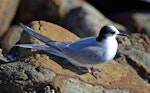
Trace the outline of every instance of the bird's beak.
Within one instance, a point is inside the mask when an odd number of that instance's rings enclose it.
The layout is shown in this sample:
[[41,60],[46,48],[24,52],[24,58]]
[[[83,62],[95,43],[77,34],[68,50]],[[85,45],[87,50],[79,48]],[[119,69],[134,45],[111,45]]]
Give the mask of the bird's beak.
[[119,31],[118,35],[130,37],[130,34],[128,32],[124,31]]

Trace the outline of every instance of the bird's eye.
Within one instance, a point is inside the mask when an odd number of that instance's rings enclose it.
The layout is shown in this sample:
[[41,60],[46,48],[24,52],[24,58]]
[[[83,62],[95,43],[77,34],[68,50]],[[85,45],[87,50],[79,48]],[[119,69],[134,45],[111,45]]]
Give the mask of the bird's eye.
[[115,32],[108,32],[111,34],[115,34]]
[[115,32],[112,32],[112,34],[115,34]]

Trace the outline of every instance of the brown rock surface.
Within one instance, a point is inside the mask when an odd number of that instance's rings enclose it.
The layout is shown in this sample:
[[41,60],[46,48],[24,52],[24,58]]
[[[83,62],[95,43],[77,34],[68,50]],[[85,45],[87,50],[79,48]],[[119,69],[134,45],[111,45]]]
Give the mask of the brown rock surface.
[[19,23],[17,22],[27,23],[34,20],[38,20],[40,19],[52,22],[57,22],[59,20],[58,7],[54,4],[61,1],[57,0],[20,0],[19,8],[18,9],[18,13],[17,11],[15,22]]
[[[150,37],[148,35],[144,34],[132,34],[132,40],[131,38],[132,45],[137,46],[137,49],[140,50],[145,49],[142,51],[148,52],[146,53],[150,53]],[[139,48],[138,49],[138,47],[139,47]],[[142,47],[143,47],[143,48],[142,49]]]
[[119,37],[118,39],[120,43],[119,42],[118,56],[119,58],[116,57],[117,62],[118,62],[125,65],[130,67],[141,77],[145,80],[145,81],[150,83],[150,61],[149,63],[150,57],[149,51],[150,45],[150,39],[147,35],[143,34],[141,34],[135,33],[137,34],[132,34],[130,38],[123,37]]
[[[65,66],[62,62],[64,61],[62,59],[59,63],[59,64],[55,63],[59,61],[56,61],[50,60],[47,58],[44,59],[44,55],[40,56],[42,57],[38,57],[34,58],[38,61],[33,62],[37,65],[39,65],[45,68],[49,69],[57,74],[57,76],[52,83],[54,88],[62,91],[65,89],[64,85],[65,87],[64,81],[68,81],[68,79],[73,78],[73,79],[82,81],[87,84],[91,84],[96,86],[100,86],[101,85],[107,89],[112,89],[116,88],[123,89],[127,89],[134,92],[138,93],[142,93],[143,92],[148,93],[149,90],[150,92],[150,85],[142,80],[139,76],[130,69],[129,68],[124,66],[125,65],[118,64],[118,63],[114,61],[97,66],[101,71],[98,75],[102,78],[96,79],[91,75],[88,73],[84,73],[80,72],[77,68],[69,64],[65,64]],[[79,84],[78,86],[80,86],[80,82]],[[60,63],[62,65],[59,65]],[[93,90],[92,90],[90,91],[95,91]],[[69,88],[68,90],[70,91]],[[99,91],[101,91],[100,89]]]
[[1,9],[0,7],[0,40],[4,34],[7,30],[11,22],[12,21],[17,9],[19,2],[19,0],[12,0],[14,1],[10,0],[1,0],[0,3],[1,1],[0,5]]
[[[73,92],[85,92],[89,93],[93,92],[95,93],[108,92],[113,93],[111,92],[117,93],[115,92],[122,93],[149,93],[150,89],[150,85],[141,78],[133,71],[127,66],[120,64],[115,61],[113,61],[96,66],[102,71],[97,74],[102,78],[96,79],[89,73],[84,73],[80,71],[74,66],[69,63],[63,63],[64,59],[44,53],[40,52],[33,52],[27,55],[26,51],[22,50],[20,50],[21,54],[29,57],[23,58],[22,58],[18,61],[12,63],[4,64],[0,65],[0,69],[1,77],[3,76],[4,72],[7,77],[14,80],[11,84],[19,89],[23,89],[25,91],[35,91],[39,92],[44,91],[44,87],[47,85],[52,86],[52,88],[54,88],[56,92],[64,93]],[[41,34],[42,34],[46,36],[55,40],[74,40],[79,39],[78,37],[66,30],[56,25],[42,21],[36,21],[31,23],[30,22],[30,26]],[[21,39],[20,43],[37,43],[39,44],[40,42],[31,36],[28,35],[24,33],[22,38]],[[53,73],[55,75],[49,75],[49,73]],[[5,83],[9,84],[8,79]],[[42,76],[50,76],[47,78]],[[38,79],[36,78],[34,77],[38,77]],[[25,53],[26,55],[23,54]]]

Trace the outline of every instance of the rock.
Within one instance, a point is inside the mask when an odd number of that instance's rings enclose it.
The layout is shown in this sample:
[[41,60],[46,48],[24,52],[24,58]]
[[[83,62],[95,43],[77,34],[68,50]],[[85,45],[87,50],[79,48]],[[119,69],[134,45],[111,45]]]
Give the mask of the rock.
[[[132,92],[139,93],[148,93],[150,90],[150,85],[141,78],[133,71],[127,66],[126,66],[115,61],[108,62],[95,67],[97,67],[102,71],[97,74],[101,77],[98,79],[94,78],[91,74],[87,73],[84,73],[79,70],[74,66],[69,63],[63,63],[64,59],[39,51],[33,52],[30,51],[30,54],[26,55],[28,57],[20,58],[17,62],[17,60],[13,62],[4,63],[0,65],[0,80],[1,82],[0,87],[0,91],[9,93],[8,90],[12,90],[12,92],[10,93],[16,93],[16,90],[18,93],[27,92],[37,92],[41,93],[46,91],[46,89],[50,89],[56,92],[63,93],[78,92],[76,93],[84,92],[89,93],[93,92],[94,93],[109,92],[134,93]],[[29,25],[39,33],[44,35],[55,40],[74,40],[79,39],[78,37],[61,27],[54,24],[42,21],[35,21],[29,24]],[[20,43],[42,43],[25,33],[23,33]],[[25,50],[21,50],[17,51],[20,52],[24,55]],[[29,37],[24,37],[27,36]]]
[[[39,85],[41,81],[42,82],[44,86],[44,83],[48,82],[48,81],[53,79],[54,78],[56,74],[49,70],[42,67],[36,67],[33,63],[29,62],[26,62],[25,60],[23,61],[19,61],[12,63],[14,62],[10,63],[6,63],[0,66],[0,92],[3,93],[17,93],[15,92],[20,93],[24,93],[26,91],[31,92],[35,91],[34,90],[30,88],[30,81],[31,82],[35,83],[34,85],[33,83],[34,87],[37,86],[36,82],[40,82],[38,83]],[[18,84],[19,81],[25,83],[22,85],[18,86],[19,82]],[[41,89],[42,91],[41,87],[43,87],[43,92],[44,91],[44,87],[38,85],[39,89]],[[25,86],[27,87],[23,87],[23,86],[28,83],[29,84]],[[11,81],[14,80],[13,82]],[[1,64],[1,60],[0,62]],[[28,86],[29,88],[27,88]]]
[[146,35],[150,37],[150,25],[149,27],[150,19],[150,13],[146,11],[144,12],[139,12],[133,13],[133,16],[137,19],[140,24],[142,28],[142,30],[145,34],[146,32]]
[[[105,17],[97,10],[92,6],[85,1],[83,0],[71,0],[73,1],[67,0],[29,0],[31,1],[25,0],[21,0],[17,15],[16,14],[15,22],[18,22],[27,23],[33,20],[40,20],[38,19],[47,20],[45,21],[56,23],[68,29],[77,35],[81,37],[92,36],[94,35],[97,36],[101,27],[108,24],[114,25],[121,30],[125,30],[126,29],[122,26],[111,21]],[[78,24],[76,23],[77,21],[78,23]]]
[[61,93],[67,93],[68,91],[74,93],[84,93],[82,92],[91,93],[100,93],[104,92],[105,93],[105,92],[110,93],[115,92],[113,93],[118,93],[116,92],[121,93],[130,93],[130,90],[126,89],[118,89],[120,88],[113,89],[109,89],[105,88],[102,86],[97,86],[99,85],[94,86],[90,84],[83,82],[77,79],[71,78],[68,79],[64,81],[64,85],[62,89],[61,88]]
[[[19,2],[19,0],[12,0],[14,1],[10,0],[1,0],[0,7],[1,5],[0,14],[0,21],[1,19],[0,24],[0,30],[1,28],[0,33],[0,40],[2,38],[7,31],[8,28],[11,22],[12,21],[17,9]],[[1,48],[1,44],[0,46]]]
[[[44,88],[42,87],[49,85],[53,86],[54,90],[61,93],[67,93],[73,91],[79,92],[84,91],[88,93],[94,92],[104,92],[102,91],[109,92],[118,92],[129,93],[133,92],[140,93],[148,93],[150,85],[143,81],[140,77],[127,67],[118,63],[114,61],[98,66],[101,70],[102,71],[98,74],[102,77],[100,79],[96,79],[91,75],[87,73],[88,74],[79,74],[74,70],[73,72],[73,69],[78,69],[76,68],[70,64],[60,65],[57,63],[58,61],[54,62],[53,60],[49,60],[47,55],[47,59],[45,54],[40,55],[42,56],[31,56],[16,62],[7,64],[2,64],[0,67],[2,74],[0,75],[6,74],[5,78],[2,83],[6,83],[7,85],[11,85],[11,83],[13,87],[18,86],[13,90],[21,89],[29,92],[29,89],[33,90],[37,92],[41,91],[44,92]],[[13,80],[13,83],[9,82],[9,80]],[[10,79],[6,80],[4,80],[8,78]],[[60,63],[63,61],[59,62]],[[43,83],[46,82],[48,83]],[[15,92],[10,92],[13,93]]]
[[143,31],[142,27],[140,23],[133,14],[134,13],[127,12],[123,12],[125,13],[118,13],[110,16],[110,19],[113,20],[113,21],[118,23],[121,24],[127,28],[129,32],[136,33],[141,33]]
[[86,2],[85,2],[82,0],[71,0],[73,1],[67,0],[60,0],[62,1],[58,4],[59,8],[59,11],[60,15],[63,20],[62,22],[62,26],[68,29],[72,32],[79,36],[79,37],[96,36],[99,34],[100,28],[104,26],[105,25],[113,25],[117,27],[117,28],[121,30],[125,30],[126,29],[122,26],[113,22],[108,19],[101,13],[95,8],[91,5]]
[[5,32],[5,37],[3,37],[0,41],[1,48],[3,49],[3,53],[4,51],[7,52],[19,41],[21,34],[22,30],[23,30],[20,26],[16,25],[13,26],[12,25],[6,33]]
[[149,25],[150,15],[149,11],[144,11],[142,12],[138,11],[136,12],[128,12],[116,14],[110,17],[113,21],[117,22],[125,26],[130,32],[139,33],[146,33],[150,38],[150,29]]
[[125,47],[125,46],[128,47],[133,47],[138,50],[144,51],[145,52],[150,53],[150,39],[147,35],[143,34],[136,33],[132,34],[131,34],[130,38],[124,37],[119,37],[118,40],[119,44],[120,43],[122,47],[118,48],[121,49]]
[[132,36],[131,41],[135,48],[139,50],[144,51],[148,53],[150,53],[150,37],[149,39],[148,35],[144,34],[132,34]]
[[[145,52],[139,51],[141,50],[137,50],[134,48],[128,48],[126,51],[126,49],[121,52],[121,60],[116,60],[119,62],[123,64],[129,65],[137,74],[143,78],[146,82],[150,82],[150,63],[149,65],[150,54],[149,54]],[[122,61],[123,60],[125,61]]]
[[116,60],[122,64],[126,64],[127,65],[133,69],[134,69],[134,71],[138,73],[145,81],[150,82],[150,66],[149,62],[150,58],[149,50],[150,44],[150,38],[148,38],[148,36],[140,34],[132,34],[130,38],[122,37],[118,38],[120,43],[119,46],[118,51],[118,55],[121,56],[117,59]]
[[[147,24],[149,20],[145,20],[147,19],[146,16],[148,17],[150,10],[149,12],[150,8],[150,4],[148,0],[132,0],[134,1],[128,0],[123,1],[117,0],[113,1],[107,0],[103,0],[99,1],[95,0],[85,0],[91,4],[100,11],[108,18],[120,24],[121,24],[127,28],[130,32],[134,32],[134,33],[136,32],[141,33],[143,31],[143,27],[144,27],[146,26],[142,26]],[[139,18],[136,17],[137,14],[141,16],[140,21]],[[142,21],[142,25],[141,22],[141,20]],[[144,23],[147,22],[146,24]],[[142,20],[141,19],[142,17]]]
[[22,63],[18,61],[19,62],[12,63],[1,65],[1,67],[0,67],[3,71],[4,73],[5,71],[5,75],[6,75],[12,79],[13,80],[23,80],[29,82],[43,82],[48,81],[54,79],[55,75],[56,77],[55,73],[54,73],[51,71],[47,69],[41,67],[37,67],[33,64],[29,62],[22,62]]
[[13,22],[17,23],[20,22],[24,23],[28,23],[33,20],[44,20],[56,23],[58,23],[59,20],[60,22],[60,18],[58,13],[58,9],[55,3],[58,3],[56,2],[60,0],[21,0],[20,3],[17,14],[16,13],[15,21]]

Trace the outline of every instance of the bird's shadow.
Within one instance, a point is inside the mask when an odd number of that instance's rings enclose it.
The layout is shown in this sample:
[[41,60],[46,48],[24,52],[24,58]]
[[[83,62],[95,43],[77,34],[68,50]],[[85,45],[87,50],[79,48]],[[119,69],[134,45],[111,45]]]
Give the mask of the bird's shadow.
[[[49,58],[50,59],[54,61],[60,65],[60,67],[61,65],[63,69],[67,69],[73,72],[78,74],[79,75],[85,74],[87,73],[80,70],[79,69],[78,67],[71,64],[70,62],[63,58],[50,54],[46,52],[42,51],[38,50],[40,51],[37,51],[31,52],[25,55],[26,56],[21,56],[18,54],[19,55],[15,58],[16,60],[11,61],[11,60],[7,62],[0,61],[0,64],[5,64],[9,63],[16,62],[19,60],[22,60],[23,62],[23,59],[31,56],[35,56],[37,54],[44,54],[48,56]],[[86,68],[82,68],[87,70],[89,69]],[[19,52],[19,51],[20,50],[16,51]],[[22,53],[21,51],[20,54]]]

